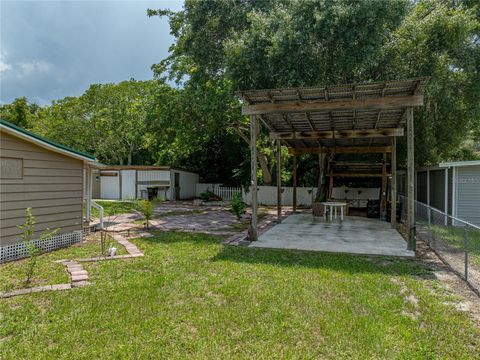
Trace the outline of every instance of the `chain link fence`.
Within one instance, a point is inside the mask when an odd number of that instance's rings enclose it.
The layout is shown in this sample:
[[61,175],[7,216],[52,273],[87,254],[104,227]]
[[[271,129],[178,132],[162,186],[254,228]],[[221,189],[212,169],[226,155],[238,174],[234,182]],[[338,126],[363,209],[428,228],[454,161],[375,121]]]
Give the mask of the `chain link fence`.
[[[416,234],[417,238],[427,243],[442,260],[446,263],[469,284],[480,297],[480,227],[460,219],[447,214],[426,204],[416,201],[415,204],[415,218]],[[406,223],[406,218],[407,200],[405,196],[398,196],[402,206],[401,222]]]

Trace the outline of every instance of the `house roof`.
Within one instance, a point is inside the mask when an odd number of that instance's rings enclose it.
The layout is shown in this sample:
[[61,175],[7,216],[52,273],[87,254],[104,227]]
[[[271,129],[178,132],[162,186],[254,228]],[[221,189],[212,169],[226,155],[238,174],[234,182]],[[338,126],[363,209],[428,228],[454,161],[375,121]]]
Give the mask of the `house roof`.
[[55,152],[71,157],[85,161],[92,165],[98,165],[96,158],[92,155],[71,148],[55,142],[38,135],[32,132],[28,131],[9,122],[5,120],[0,119],[0,129],[5,132],[22,139],[36,144],[37,145]]
[[269,130],[271,137],[279,139],[289,148],[303,150],[320,147],[385,146],[391,144],[391,136],[402,136],[405,122],[407,108],[423,105],[423,93],[429,78],[421,78],[371,83],[352,84],[316,87],[251,90],[236,93],[243,101],[242,114],[258,116]]
[[451,162],[447,162],[439,163],[439,167],[443,168],[448,167],[455,167],[474,166],[480,166],[480,160],[475,160],[471,161],[465,161]]

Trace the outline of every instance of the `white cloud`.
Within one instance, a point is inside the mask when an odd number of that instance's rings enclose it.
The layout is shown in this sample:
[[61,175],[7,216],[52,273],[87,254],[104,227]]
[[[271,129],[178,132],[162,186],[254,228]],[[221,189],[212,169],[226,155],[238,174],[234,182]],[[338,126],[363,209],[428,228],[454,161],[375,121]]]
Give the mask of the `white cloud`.
[[2,51],[0,54],[0,73],[2,73],[4,72],[12,69],[12,65],[7,62],[5,58],[6,57],[4,53]]
[[17,70],[17,77],[26,77],[30,75],[40,74],[44,74],[49,72],[53,66],[52,64],[41,60],[35,60],[31,61],[25,62],[20,62],[16,64]]

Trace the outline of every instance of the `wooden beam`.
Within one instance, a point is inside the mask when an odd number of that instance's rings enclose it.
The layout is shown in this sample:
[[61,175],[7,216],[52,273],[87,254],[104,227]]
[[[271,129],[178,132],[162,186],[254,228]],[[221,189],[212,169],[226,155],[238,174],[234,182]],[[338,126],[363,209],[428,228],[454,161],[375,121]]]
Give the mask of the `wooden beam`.
[[292,178],[293,186],[293,196],[292,194],[293,200],[293,213],[296,213],[297,207],[297,156],[294,155],[293,158],[293,180]]
[[360,146],[350,146],[346,147],[321,147],[299,148],[289,148],[289,153],[293,155],[308,154],[334,153],[336,154],[357,153],[391,153],[392,149],[391,146],[376,146],[372,147]]
[[305,101],[301,101],[285,103],[270,103],[248,104],[243,105],[242,110],[242,115],[254,115],[272,113],[305,112],[319,111],[324,112],[342,110],[354,110],[358,109],[369,110],[375,110],[401,108],[406,107],[423,106],[423,95],[410,95],[408,96],[392,96],[376,98],[344,99]]
[[289,140],[302,139],[331,139],[354,138],[374,138],[381,137],[404,136],[404,128],[383,128],[381,129],[351,130],[317,131],[305,131],[273,132],[270,133],[270,137],[273,139]]
[[397,218],[396,220],[397,204],[397,185],[396,152],[396,139],[394,136],[392,139],[391,168],[392,175],[391,180],[391,224],[393,228],[396,228],[396,224]]
[[282,202],[281,181],[281,146],[280,139],[276,141],[277,164],[277,224],[281,223],[282,219]]
[[330,173],[326,176],[333,177],[375,177],[382,178],[383,174],[379,173],[378,174],[372,173]]
[[252,212],[250,241],[256,241],[257,239],[258,208],[257,179],[257,145],[256,147],[257,139],[257,123],[255,115],[250,115],[250,134],[251,140],[250,144],[251,152],[251,184],[252,200],[251,204]]
[[387,202],[387,165],[386,161],[387,161],[386,157],[386,153],[383,154],[382,176],[381,191],[380,212],[381,214],[386,210]]
[[330,162],[335,165],[342,166],[349,166],[368,167],[374,167],[381,168],[383,165],[383,163],[379,163],[359,162],[351,162],[335,161]]
[[414,137],[413,108],[407,108],[407,180],[407,219],[408,241],[408,249],[414,251],[416,250],[415,227],[415,210],[414,203],[415,205],[414,194],[415,173],[414,158]]

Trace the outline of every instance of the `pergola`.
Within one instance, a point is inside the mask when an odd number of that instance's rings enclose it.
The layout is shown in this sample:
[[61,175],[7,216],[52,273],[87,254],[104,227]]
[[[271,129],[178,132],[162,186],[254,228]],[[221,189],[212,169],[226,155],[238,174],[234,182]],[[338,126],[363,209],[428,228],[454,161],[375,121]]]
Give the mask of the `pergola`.
[[[428,78],[422,78],[374,83],[350,84],[319,87],[252,90],[238,93],[243,101],[242,114],[250,116],[251,152],[252,218],[252,240],[257,240],[257,139],[260,123],[264,124],[268,130],[271,138],[276,140],[277,154],[277,196],[278,222],[281,222],[281,181],[280,150],[282,145],[288,147],[289,153],[293,155],[293,208],[296,212],[296,171],[297,155],[305,154],[384,153],[384,162],[380,164],[370,164],[374,171],[368,173],[357,171],[358,176],[375,176],[382,177],[382,197],[385,198],[387,173],[386,162],[387,154],[391,154],[391,218],[392,226],[396,225],[396,136],[405,136],[404,127],[406,123],[408,162],[408,191],[407,222],[409,231],[408,240],[408,248],[413,251],[416,246],[413,234],[414,222],[414,131],[413,108],[424,104],[423,94]],[[331,180],[335,176],[353,176],[352,172],[344,173],[329,173]],[[343,164],[353,166],[358,168],[358,164]]]

